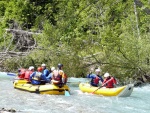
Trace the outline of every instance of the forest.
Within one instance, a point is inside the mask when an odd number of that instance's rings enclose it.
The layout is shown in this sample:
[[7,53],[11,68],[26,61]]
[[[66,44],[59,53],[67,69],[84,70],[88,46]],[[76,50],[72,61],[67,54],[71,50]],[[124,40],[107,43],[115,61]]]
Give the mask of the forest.
[[102,75],[106,72],[110,73],[121,81],[125,81],[130,79],[139,80],[143,82],[150,82],[150,11],[150,0],[0,0],[0,71],[17,72],[17,69],[22,67],[27,68],[32,65],[37,68],[39,66],[43,63],[47,64],[47,68],[54,66],[56,67],[58,63],[62,63],[64,66],[64,71],[71,77],[85,77],[90,71],[94,71],[95,68],[102,68]]

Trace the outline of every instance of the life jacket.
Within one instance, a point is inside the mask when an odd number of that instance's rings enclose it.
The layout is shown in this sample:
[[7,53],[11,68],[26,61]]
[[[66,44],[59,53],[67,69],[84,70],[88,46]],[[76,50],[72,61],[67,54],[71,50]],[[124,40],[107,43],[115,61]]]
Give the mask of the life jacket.
[[34,80],[40,81],[41,79],[41,75],[43,74],[39,72],[35,72],[35,75],[31,78]]
[[97,75],[93,81],[94,84],[98,84],[100,79]]
[[30,75],[34,72],[29,70],[28,70],[25,72],[25,75],[24,79],[29,81]]
[[52,80],[58,81],[56,82],[58,83],[54,82],[52,83],[57,84],[63,83],[62,82],[62,75],[60,75],[59,70],[54,70],[53,73]]
[[[102,85],[107,86],[105,87],[107,88],[114,88],[114,82],[112,78],[107,78],[109,79],[106,78],[103,83]],[[108,80],[108,84],[107,82]],[[111,80],[110,81],[110,79],[111,79]],[[105,84],[106,85],[104,85],[104,84]]]
[[24,78],[26,69],[24,69],[22,68],[18,74],[19,79],[20,78]]
[[113,83],[116,84],[117,84],[117,80],[113,77],[110,78],[113,78]]

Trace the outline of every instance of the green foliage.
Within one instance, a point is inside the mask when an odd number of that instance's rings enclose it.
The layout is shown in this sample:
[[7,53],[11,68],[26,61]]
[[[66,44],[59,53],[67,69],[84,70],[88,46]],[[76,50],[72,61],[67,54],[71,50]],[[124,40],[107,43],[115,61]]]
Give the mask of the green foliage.
[[[38,66],[42,63],[46,63],[48,66],[48,68],[55,66],[56,67],[58,63],[63,63],[65,67],[64,69],[69,76],[79,76],[87,72],[91,64],[95,66],[99,65],[103,69],[103,73],[107,71],[111,73],[119,78],[130,77],[135,74],[138,74],[138,69],[141,69],[142,71],[149,72],[149,61],[150,57],[149,53],[150,49],[149,43],[150,29],[150,16],[149,14],[150,10],[150,6],[148,1],[140,0],[141,4],[134,3],[136,1],[123,0],[119,1],[119,0],[112,1],[108,0],[72,0],[68,1],[64,0],[46,0],[40,1],[36,0],[28,0],[20,1],[13,0],[9,1],[0,1],[0,19],[2,20],[0,24],[0,50],[2,50],[8,46],[11,39],[9,35],[4,41],[5,28],[11,28],[14,22],[18,24],[17,28],[34,31],[38,31],[42,32],[39,36],[35,35],[34,38],[36,39],[37,47],[38,49],[33,50],[26,58],[22,57],[17,64],[11,65],[10,61],[15,62],[14,59],[6,61],[5,66],[8,62],[9,66],[8,65],[9,69],[13,69],[13,67],[27,67],[31,65]],[[85,57],[91,55],[92,57],[92,61],[89,57]],[[98,53],[102,53],[99,55],[93,56]],[[12,49],[15,45],[11,45]]]
[[30,56],[26,58],[25,57],[17,59],[18,58],[8,59],[6,60],[3,65],[4,65],[4,66],[7,72],[8,71],[13,72],[18,72],[16,71],[20,68],[24,68],[28,69],[30,65],[31,66],[35,66],[33,67],[37,68],[37,65],[34,63],[37,62],[32,59],[34,58],[31,58]]

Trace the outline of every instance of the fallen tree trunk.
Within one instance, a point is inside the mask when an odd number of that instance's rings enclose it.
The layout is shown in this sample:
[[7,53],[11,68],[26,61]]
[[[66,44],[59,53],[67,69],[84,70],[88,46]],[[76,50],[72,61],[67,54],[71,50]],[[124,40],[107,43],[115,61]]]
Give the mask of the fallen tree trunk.
[[5,52],[0,52],[0,58],[3,58],[5,56],[6,59],[8,55],[10,57],[24,56],[30,53],[28,52],[16,52],[9,51]]
[[42,33],[38,33],[27,31],[15,29],[6,29],[7,32],[10,33],[23,34],[30,35],[34,35],[32,34],[38,35]]

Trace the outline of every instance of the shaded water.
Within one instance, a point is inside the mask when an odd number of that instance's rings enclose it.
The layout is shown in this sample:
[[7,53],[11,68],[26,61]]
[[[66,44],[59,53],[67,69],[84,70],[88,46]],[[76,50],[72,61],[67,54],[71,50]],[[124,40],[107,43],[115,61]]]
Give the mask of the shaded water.
[[[149,98],[150,90],[150,85],[145,86],[140,88],[134,88],[133,92],[130,97],[120,98],[122,97],[106,97],[100,96],[84,93],[81,92],[77,86],[78,85],[67,84],[70,86],[71,92],[71,96],[68,97],[63,95],[42,95],[21,91],[13,88],[13,86],[12,81],[13,77],[9,77],[1,76],[0,74],[0,109],[4,108],[9,109],[13,108],[14,109],[19,113],[61,113],[111,113],[150,113],[150,96]],[[82,77],[81,79],[77,79],[82,82],[83,81]],[[71,81],[76,79],[72,79],[71,78],[70,83]]]

